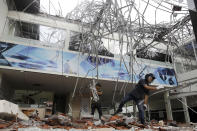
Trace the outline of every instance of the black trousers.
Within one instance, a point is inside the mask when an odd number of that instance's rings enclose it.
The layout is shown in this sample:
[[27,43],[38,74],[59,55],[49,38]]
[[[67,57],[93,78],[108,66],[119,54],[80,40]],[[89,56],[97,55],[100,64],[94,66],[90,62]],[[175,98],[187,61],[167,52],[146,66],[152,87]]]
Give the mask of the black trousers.
[[125,96],[121,102],[118,109],[121,110],[122,110],[122,106],[123,107],[126,102],[127,104],[127,102],[132,100],[135,101],[136,104],[138,108],[139,114],[139,119],[141,123],[141,124],[145,124],[145,121],[144,118],[145,120],[144,115],[145,115],[144,110],[144,106],[143,108],[144,103],[139,103],[142,101],[137,99],[133,96],[128,94],[128,95]]
[[91,115],[94,115],[95,109],[97,109],[99,114],[99,115],[100,120],[102,115],[101,103],[99,102],[94,102],[96,103],[92,103],[91,106]]

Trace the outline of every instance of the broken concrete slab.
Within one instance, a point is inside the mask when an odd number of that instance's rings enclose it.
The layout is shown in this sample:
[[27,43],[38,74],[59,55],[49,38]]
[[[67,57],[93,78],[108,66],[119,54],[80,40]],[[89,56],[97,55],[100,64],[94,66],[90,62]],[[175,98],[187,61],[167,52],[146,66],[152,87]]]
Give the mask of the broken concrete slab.
[[18,105],[15,104],[11,102],[4,100],[0,100],[0,117],[2,116],[6,117],[4,116],[8,117],[12,117],[14,116],[22,120],[29,120],[29,118],[19,109]]

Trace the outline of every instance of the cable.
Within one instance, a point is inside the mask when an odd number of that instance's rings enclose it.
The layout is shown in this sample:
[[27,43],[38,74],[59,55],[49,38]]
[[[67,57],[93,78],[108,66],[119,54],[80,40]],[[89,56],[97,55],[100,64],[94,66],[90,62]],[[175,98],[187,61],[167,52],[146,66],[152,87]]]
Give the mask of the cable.
[[187,107],[196,114],[197,114],[197,112],[195,110],[188,106],[188,105],[178,98],[176,99],[181,102],[181,103]]

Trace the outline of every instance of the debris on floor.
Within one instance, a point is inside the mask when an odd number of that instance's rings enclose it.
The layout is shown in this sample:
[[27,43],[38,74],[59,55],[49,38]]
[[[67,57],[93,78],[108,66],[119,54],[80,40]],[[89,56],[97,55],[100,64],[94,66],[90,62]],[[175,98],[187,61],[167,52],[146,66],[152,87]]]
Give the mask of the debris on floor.
[[184,126],[183,123],[180,127],[178,123],[177,126],[167,125],[168,124],[173,122],[168,122],[162,121],[156,122],[158,121],[152,121],[146,126],[139,124],[135,121],[137,119],[133,117],[121,116],[112,116],[108,119],[105,119],[105,121],[101,120],[71,120],[71,118],[70,117],[66,115],[61,113],[62,114],[58,114],[50,116],[49,118],[41,119],[30,118],[29,120],[11,121],[0,120],[0,129],[9,129],[21,131],[31,131],[36,130],[45,131],[47,130],[68,131],[66,130],[75,131],[89,130],[94,131],[105,131],[103,130],[110,131],[117,131],[121,130],[128,131],[192,131],[197,130],[194,127],[190,126]]
[[122,114],[117,115],[113,116],[109,115],[103,115],[101,119],[102,120],[96,119],[92,117],[85,117],[76,120],[71,117],[68,115],[61,113],[57,113],[53,115],[51,115],[45,118],[40,118],[38,114],[35,110],[25,110],[23,114],[17,105],[7,101],[1,100],[0,103],[0,114],[1,112],[0,119],[0,129],[6,129],[18,131],[32,131],[36,130],[43,131],[51,130],[58,131],[80,131],[85,130],[90,131],[88,130],[95,131],[117,131],[121,130],[128,131],[193,131],[197,130],[196,126],[197,124],[193,123],[189,124],[178,123],[175,121],[162,121],[164,120],[159,121],[153,120],[145,126],[141,124],[139,124],[137,118],[133,117],[134,116],[129,117]]

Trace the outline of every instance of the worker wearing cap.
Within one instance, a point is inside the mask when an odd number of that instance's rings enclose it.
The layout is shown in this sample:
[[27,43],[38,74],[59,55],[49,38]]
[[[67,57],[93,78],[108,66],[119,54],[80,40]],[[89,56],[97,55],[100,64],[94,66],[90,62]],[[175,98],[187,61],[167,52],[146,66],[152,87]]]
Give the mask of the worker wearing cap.
[[[151,90],[157,90],[161,88],[163,88],[163,86],[160,86],[156,87],[150,86],[150,82],[151,83],[153,82],[155,78],[153,74],[151,73],[145,75],[145,79],[140,79],[138,83],[132,91],[127,94],[121,102],[119,106],[117,111],[116,111],[114,115],[120,112],[122,112],[122,108],[124,105],[126,103],[131,100],[134,100],[138,108],[139,114],[139,119],[141,123],[141,124],[145,124],[144,115],[144,111],[147,107],[148,97],[150,89]],[[144,102],[141,101],[145,100],[144,101]]]

